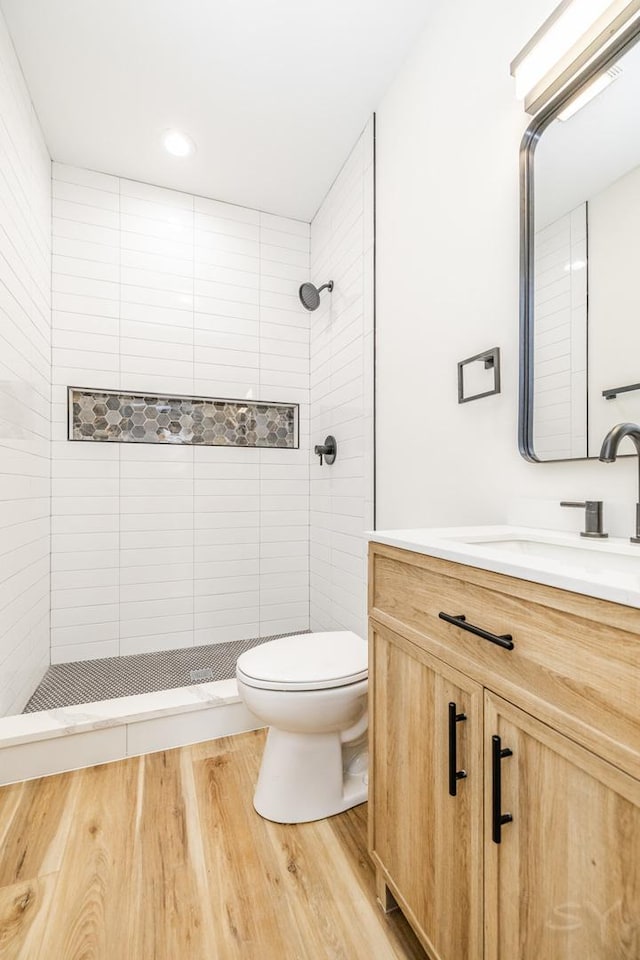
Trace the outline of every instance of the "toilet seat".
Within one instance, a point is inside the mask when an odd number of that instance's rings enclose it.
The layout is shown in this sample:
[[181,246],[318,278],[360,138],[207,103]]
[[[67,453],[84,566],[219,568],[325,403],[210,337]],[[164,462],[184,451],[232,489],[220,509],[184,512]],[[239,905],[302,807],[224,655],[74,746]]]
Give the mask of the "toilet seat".
[[261,689],[285,691],[310,691],[346,686],[367,679],[368,672],[367,645],[363,639],[350,631],[329,632],[304,634],[276,639],[248,650],[239,657],[237,664],[237,677],[246,685]]

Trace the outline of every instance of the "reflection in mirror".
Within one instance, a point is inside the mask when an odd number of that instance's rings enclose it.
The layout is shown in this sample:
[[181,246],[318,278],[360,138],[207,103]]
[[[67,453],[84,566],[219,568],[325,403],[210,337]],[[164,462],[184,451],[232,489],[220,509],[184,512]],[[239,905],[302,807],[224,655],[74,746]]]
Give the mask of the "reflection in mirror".
[[[637,281],[640,254],[640,45],[634,46],[568,103],[544,129],[536,146],[533,164],[533,227],[530,263],[534,271],[530,315],[533,325],[533,400],[530,445],[536,460],[555,460],[597,456],[604,436],[615,422],[640,420],[640,298]],[[622,388],[613,399],[603,394]]]

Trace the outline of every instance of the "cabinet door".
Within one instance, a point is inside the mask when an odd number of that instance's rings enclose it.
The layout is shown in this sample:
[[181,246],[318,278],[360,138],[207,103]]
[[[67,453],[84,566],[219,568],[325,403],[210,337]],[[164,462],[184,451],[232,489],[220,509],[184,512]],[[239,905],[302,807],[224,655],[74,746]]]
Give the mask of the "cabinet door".
[[[434,960],[478,960],[482,949],[482,688],[394,633],[374,625],[371,630],[370,702],[372,710],[371,731],[370,843],[376,865],[383,868],[385,881]],[[465,771],[466,777],[455,779],[450,788],[450,760],[457,753],[455,772]],[[456,746],[450,754],[449,711],[455,711],[451,723]]]
[[[487,693],[485,699],[485,778],[486,952],[486,960],[638,960],[640,956],[640,783],[562,735],[499,698]],[[501,787],[501,815],[511,814],[513,820],[502,825],[500,844],[492,839],[494,802]],[[499,747],[512,753],[493,762],[492,738],[500,737]]]

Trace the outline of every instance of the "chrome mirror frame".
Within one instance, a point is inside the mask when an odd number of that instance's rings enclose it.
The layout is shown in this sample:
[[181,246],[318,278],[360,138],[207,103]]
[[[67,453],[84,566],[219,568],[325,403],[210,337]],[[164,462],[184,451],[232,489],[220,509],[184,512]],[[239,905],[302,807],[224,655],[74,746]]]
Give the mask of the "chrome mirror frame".
[[[519,373],[518,440],[519,451],[523,458],[534,463],[560,461],[547,460],[541,461],[536,455],[533,442],[534,342],[534,161],[535,151],[542,134],[567,104],[599,74],[614,64],[640,40],[640,20],[636,20],[624,30],[554,98],[535,116],[524,134],[520,148],[520,273],[519,296]],[[571,460],[595,459],[591,457],[576,458]]]

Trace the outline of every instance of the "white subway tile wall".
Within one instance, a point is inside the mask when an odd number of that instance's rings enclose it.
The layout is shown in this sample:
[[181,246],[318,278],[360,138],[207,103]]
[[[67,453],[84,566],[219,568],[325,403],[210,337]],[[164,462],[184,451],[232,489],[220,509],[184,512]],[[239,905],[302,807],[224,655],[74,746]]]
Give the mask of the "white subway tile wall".
[[51,323],[50,316],[51,259],[50,219],[51,163],[4,21],[0,16],[0,715],[20,712],[49,665],[49,605],[50,385]]
[[534,389],[535,395],[534,424],[534,450],[541,459],[563,459],[587,456],[587,205],[583,204],[536,232],[535,257]]
[[312,222],[311,227],[311,280],[318,285],[332,279],[335,285],[331,296],[323,295],[320,307],[311,316],[311,430],[312,446],[333,433],[338,443],[338,455],[333,467],[321,466],[311,450],[311,530],[310,623],[313,630],[350,629],[366,638],[366,543],[363,533],[374,526],[373,443],[374,283],[374,123],[370,121]]
[[[53,174],[53,344],[52,662],[129,654],[308,629],[309,622],[309,315],[298,303],[297,288],[309,275],[309,225],[240,207],[54,163]],[[71,386],[300,403],[300,450],[268,450],[67,441],[66,387]]]

